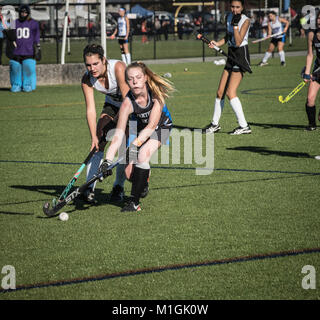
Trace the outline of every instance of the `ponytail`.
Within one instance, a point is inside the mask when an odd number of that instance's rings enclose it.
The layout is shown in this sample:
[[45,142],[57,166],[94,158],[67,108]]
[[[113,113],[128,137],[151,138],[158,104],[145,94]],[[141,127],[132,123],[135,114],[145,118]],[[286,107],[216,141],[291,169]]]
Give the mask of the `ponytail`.
[[150,89],[153,94],[153,95],[163,106],[165,103],[165,99],[166,99],[170,96],[170,92],[176,91],[172,82],[168,80],[163,78],[155,73],[146,66],[143,62],[139,61],[138,62],[134,62],[127,67],[125,75],[126,77],[126,82],[128,78],[127,73],[129,69],[134,68],[139,68],[142,70],[143,74],[147,75],[147,82]]

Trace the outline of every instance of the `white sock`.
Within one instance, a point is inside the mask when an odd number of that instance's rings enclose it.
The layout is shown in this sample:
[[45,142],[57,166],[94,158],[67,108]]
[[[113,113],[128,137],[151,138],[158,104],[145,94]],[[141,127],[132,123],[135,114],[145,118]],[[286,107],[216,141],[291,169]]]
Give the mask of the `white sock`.
[[[97,174],[99,168],[103,160],[103,158],[104,152],[100,151],[98,152],[96,152],[90,160],[87,166],[87,176],[86,178],[88,182],[95,174]],[[94,189],[97,181],[92,184],[88,187],[91,188],[93,191]]]
[[113,186],[119,185],[123,188],[124,187],[124,183],[126,179],[125,170],[125,164],[119,164],[116,169],[116,179]]
[[279,51],[280,60],[281,62],[285,62],[285,53],[282,49],[282,51]]
[[125,63],[127,63],[126,59],[126,55],[125,54],[121,54],[122,61]]
[[265,63],[266,63],[268,59],[272,56],[272,53],[271,53],[267,51],[265,54],[263,59],[261,60]]
[[224,104],[224,99],[222,100],[218,98],[216,98],[215,101],[214,113],[213,114],[212,122],[214,125],[218,125],[219,123],[220,118],[223,110]]
[[230,104],[232,108],[236,115],[238,122],[241,127],[247,127],[248,125],[246,121],[242,107],[242,105],[238,97],[236,97],[230,100]]
[[132,54],[129,53],[125,54],[127,65],[131,64],[131,55]]

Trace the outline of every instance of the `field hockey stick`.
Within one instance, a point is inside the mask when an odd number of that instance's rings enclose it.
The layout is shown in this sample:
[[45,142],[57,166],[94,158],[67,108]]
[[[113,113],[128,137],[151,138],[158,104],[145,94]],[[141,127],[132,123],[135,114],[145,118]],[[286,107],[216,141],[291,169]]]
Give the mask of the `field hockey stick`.
[[[252,70],[246,66],[245,66],[241,64],[232,57],[230,56],[220,48],[214,45],[213,49],[215,50],[219,53],[223,55],[232,61],[237,65],[243,69],[244,70],[249,71],[247,72],[252,73]],[[197,34],[197,39],[202,40],[204,43],[209,44],[210,44],[211,41],[200,33]]]
[[[51,203],[47,202],[43,205],[43,211],[46,216],[51,217],[53,216],[66,205],[78,197],[87,190],[88,187],[97,180],[101,180],[104,176],[104,172],[100,172],[92,177],[92,178],[82,185],[75,190],[66,197],[59,202],[54,207],[50,208],[50,204]],[[111,164],[108,168],[108,170],[111,170],[121,163],[124,157],[120,157],[118,160]]]
[[285,99],[284,100],[283,96],[279,96],[278,98],[279,102],[284,103],[288,102],[291,99],[307,84],[305,83],[307,82],[303,81],[299,83],[297,87],[296,87],[287,95]]
[[[54,207],[57,203],[58,202],[66,198],[66,197],[73,186],[79,177],[81,173],[88,163],[96,151],[96,148],[94,147],[83,162],[80,167],[73,176],[64,190],[61,194],[58,199],[54,198],[53,200],[52,198],[52,206]],[[99,142],[99,144],[103,142],[105,140],[105,136],[102,136]]]
[[284,34],[284,32],[278,32],[278,33],[267,36],[260,39],[254,40],[252,42],[253,44],[261,42],[277,36]]
[[[287,95],[285,99],[283,99],[283,96],[278,96],[279,102],[284,103],[288,102],[291,98],[295,95],[305,86],[307,82],[303,81]],[[314,70],[312,74],[310,79],[313,80],[315,80],[316,77],[313,75],[320,71],[320,67],[319,67],[315,70]]]

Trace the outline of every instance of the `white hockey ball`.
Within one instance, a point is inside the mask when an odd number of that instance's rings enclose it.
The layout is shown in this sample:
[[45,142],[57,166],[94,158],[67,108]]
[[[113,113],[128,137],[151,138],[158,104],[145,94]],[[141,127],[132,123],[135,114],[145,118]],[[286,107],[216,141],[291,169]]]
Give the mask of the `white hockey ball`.
[[66,221],[70,218],[69,217],[68,213],[64,212],[63,212],[59,214],[59,219],[62,221]]

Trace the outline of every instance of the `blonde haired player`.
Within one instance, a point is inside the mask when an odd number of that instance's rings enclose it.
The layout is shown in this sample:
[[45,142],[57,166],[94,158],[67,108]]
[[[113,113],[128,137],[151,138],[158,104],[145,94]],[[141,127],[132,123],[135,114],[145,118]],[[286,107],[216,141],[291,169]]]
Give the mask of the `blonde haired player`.
[[272,55],[272,54],[277,46],[280,58],[281,66],[285,66],[286,63],[285,58],[285,54],[284,47],[286,39],[285,35],[289,27],[289,21],[284,18],[280,17],[273,11],[268,13],[269,22],[268,23],[268,36],[273,36],[271,35],[280,34],[273,37],[265,54],[262,60],[259,64],[259,66],[263,66],[268,65],[268,60]]
[[120,108],[119,117],[116,130],[111,143],[106,154],[106,159],[100,167],[100,171],[108,175],[110,174],[108,169],[121,145],[125,135],[126,125],[129,117],[134,117],[137,122],[136,137],[128,148],[128,160],[126,170],[126,177],[132,182],[131,197],[129,201],[122,209],[122,211],[141,211],[140,199],[147,185],[150,171],[150,166],[149,162],[153,154],[160,148],[161,144],[167,144],[172,126],[172,121],[171,116],[165,104],[165,100],[174,89],[173,84],[154,73],[142,62],[134,62],[126,68],[126,81],[130,89]]

